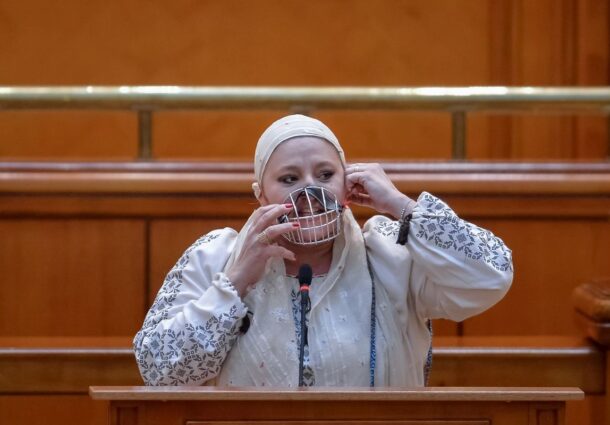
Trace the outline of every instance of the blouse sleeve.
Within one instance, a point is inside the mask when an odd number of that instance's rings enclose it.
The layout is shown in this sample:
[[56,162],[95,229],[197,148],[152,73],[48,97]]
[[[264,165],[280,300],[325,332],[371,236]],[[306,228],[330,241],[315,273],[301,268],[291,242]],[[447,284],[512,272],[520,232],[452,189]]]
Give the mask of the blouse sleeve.
[[150,385],[201,385],[217,375],[232,345],[237,338],[241,321],[247,313],[246,307],[224,273],[220,272],[224,267],[235,242],[236,232],[231,229],[222,229],[205,235],[188,248],[168,274],[155,300],[146,317],[142,328],[134,337],[134,349],[138,366],[145,384]]
[[377,273],[389,286],[390,295],[410,298],[418,316],[424,318],[443,318],[460,321],[485,310],[500,300],[508,290],[512,282],[513,272],[511,250],[491,232],[459,218],[446,203],[424,191],[419,197],[413,212],[408,233],[408,240],[405,246],[396,244],[400,223],[381,216],[375,216],[365,225],[364,234],[372,265]]

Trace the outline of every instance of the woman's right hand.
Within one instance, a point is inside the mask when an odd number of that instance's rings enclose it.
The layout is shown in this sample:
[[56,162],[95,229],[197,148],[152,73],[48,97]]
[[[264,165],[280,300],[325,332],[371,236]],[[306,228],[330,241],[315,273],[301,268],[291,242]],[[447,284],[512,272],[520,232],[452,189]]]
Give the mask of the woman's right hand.
[[242,298],[247,294],[252,285],[259,281],[263,274],[268,258],[277,257],[292,261],[296,260],[295,253],[279,245],[275,241],[282,235],[295,230],[300,224],[290,222],[278,224],[278,218],[290,212],[294,206],[290,204],[272,204],[261,206],[252,213],[252,224],[246,235],[240,252],[234,262],[225,272],[228,278],[232,283]]

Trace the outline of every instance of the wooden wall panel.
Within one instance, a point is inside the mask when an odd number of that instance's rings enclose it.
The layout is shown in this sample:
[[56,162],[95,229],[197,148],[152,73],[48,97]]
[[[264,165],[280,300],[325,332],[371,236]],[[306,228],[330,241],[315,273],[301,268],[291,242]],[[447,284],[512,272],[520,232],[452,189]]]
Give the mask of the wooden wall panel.
[[[6,424],[51,425],[77,424],[100,425],[105,425],[109,423],[108,402],[91,400],[87,394],[78,396],[0,396],[0,423]],[[605,400],[603,396],[587,396],[586,401],[568,401],[566,408],[566,424],[598,424],[600,416]]]
[[[352,1],[347,8],[343,2],[311,2],[304,8],[301,2],[269,1],[262,5],[239,2],[173,2],[171,8],[160,2],[147,2],[145,9],[138,2],[117,6],[67,2],[62,10],[49,10],[37,0],[31,0],[18,5],[4,6],[0,11],[7,25],[0,27],[0,34],[13,42],[3,47],[14,59],[0,70],[0,80],[5,84],[142,84],[243,85],[477,85],[487,84],[487,2],[482,0],[459,4],[445,0],[419,4],[392,0],[379,2]],[[161,158],[252,158],[253,145],[270,118],[253,119],[251,113],[210,113],[156,114],[155,119],[155,153]],[[74,130],[57,128],[53,117],[37,115],[31,119],[0,114],[0,130],[4,135],[0,152],[3,157],[104,158],[109,153],[100,146],[113,146],[119,159],[134,151],[133,137],[123,138],[121,126],[114,129],[97,120],[72,123]],[[393,114],[377,113],[370,116],[355,114],[347,119],[338,114],[324,115],[332,122],[339,122],[337,130],[345,141],[354,148],[351,155],[358,157],[449,158],[448,116],[427,118],[416,115],[406,118]],[[105,144],[96,143],[99,135],[109,131],[114,133]],[[49,126],[58,140],[47,142]],[[310,22],[314,22],[325,31],[312,31]],[[47,21],[48,12],[53,14],[54,22]],[[45,68],[45,74],[38,73],[41,66]],[[66,121],[73,118],[62,113]]]
[[3,280],[0,286],[0,334],[6,336],[75,336],[130,335],[141,325],[141,313],[144,309],[145,245],[144,225],[138,220],[52,219],[35,219],[8,219],[0,221],[0,265],[3,275]]
[[[99,423],[107,419],[103,402],[85,402],[89,385],[142,385],[130,346],[130,338],[105,338],[0,338],[0,357],[3,373],[0,377],[0,423],[14,424]],[[605,358],[603,349],[592,345],[580,337],[518,337],[435,338],[433,367],[430,386],[531,386],[579,387],[586,393],[586,400],[568,406],[567,412],[569,424],[599,424],[604,405],[604,376]],[[90,364],[89,371],[83,373],[84,363]],[[66,420],[66,409],[72,413],[70,420]],[[58,373],[65,377],[56,385]],[[32,397],[31,393],[46,393]],[[31,402],[32,408],[23,407]],[[90,408],[90,416],[85,412]]]
[[37,395],[30,396],[2,395],[0,399],[0,423],[8,425],[59,425],[72,424],[105,425],[109,424],[108,403],[103,401],[94,401],[87,395],[63,395],[59,396]]
[[566,403],[566,424],[588,424],[595,425],[603,423],[605,404],[608,404],[607,396],[599,395],[591,395],[586,397],[584,401],[570,401]]
[[[313,1],[304,7],[301,1],[267,1],[261,4],[237,1],[161,2],[115,4],[68,1],[58,10],[39,0],[27,0],[22,3],[3,5],[0,11],[0,40],[11,40],[1,47],[12,59],[0,72],[2,84],[107,84],[262,85],[487,85],[487,0],[459,3],[443,0],[420,3],[386,0],[378,2],[358,1]],[[180,114],[158,114],[155,118],[156,153],[163,158],[204,158],[215,157],[248,159],[252,157],[252,146],[269,119],[253,120],[254,127],[238,124],[251,120],[247,114],[239,114],[237,119],[219,112],[183,118]],[[337,129],[349,142],[357,144],[353,156],[371,156],[370,146],[384,146],[377,154],[381,157],[449,158],[449,139],[437,127],[448,128],[448,118],[409,118],[404,130],[400,118],[380,116],[360,121],[359,114]],[[58,142],[49,143],[56,149],[48,156],[55,158],[80,158],[83,151],[95,158],[105,157],[107,152],[94,146],[91,128],[102,124],[86,122],[73,123],[79,136],[61,126],[55,127],[50,117],[36,116],[40,130],[30,127],[31,123],[0,115],[4,157],[38,157],[49,154],[49,149],[35,147],[49,135],[44,129],[50,125]],[[393,151],[397,144],[393,141],[405,133],[416,143]],[[104,131],[114,133],[113,140],[123,139],[121,123],[108,125]],[[117,157],[124,157],[129,151],[115,145]],[[131,147],[136,139],[135,132],[126,143]],[[25,143],[10,142],[26,138],[30,139]]]
[[55,8],[40,0],[27,0],[17,3],[5,3],[0,10],[2,49],[10,58],[0,72],[2,84],[205,84],[215,85],[238,84],[268,85],[317,84],[410,84],[420,85],[443,81],[447,84],[477,84],[485,75],[485,54],[475,54],[484,51],[488,1],[478,0],[457,3],[449,0],[433,0],[426,3],[386,0],[371,3],[365,0],[337,1],[314,0],[306,5],[297,0],[271,0],[253,3],[238,0],[193,2],[181,0],[169,4],[160,0],[143,3],[137,2],[118,4],[96,1],[85,4],[70,0]]
[[[256,205],[247,186],[252,174],[242,164],[98,164],[72,164],[72,172],[60,164],[6,164],[0,171],[0,266],[5,275],[5,284],[0,285],[0,336],[57,336],[134,335],[166,274],[189,245],[211,229],[227,226],[239,229]],[[572,322],[573,310],[570,299],[571,289],[581,282],[610,275],[610,264],[607,260],[610,244],[609,167],[603,164],[559,165],[490,164],[486,165],[440,163],[384,164],[399,189],[413,195],[424,188],[441,197],[462,217],[495,232],[513,249],[516,273],[513,287],[505,299],[482,316],[467,321],[459,327],[450,322],[439,322],[436,329],[438,335],[536,335],[545,334],[580,335]],[[371,215],[371,211],[356,207],[354,211],[362,220]]]
[[[0,5],[0,48],[9,60],[0,67],[0,80],[4,85],[131,84],[190,85],[323,85],[414,86],[429,85],[608,85],[608,0],[544,0],[536,2],[497,0],[407,2],[396,0],[311,1],[304,7],[301,1],[269,0],[261,4],[236,1],[161,2],[115,4],[67,0],[57,9],[40,0],[27,0]],[[128,118],[101,113],[1,112],[0,117],[0,158],[104,159],[110,157],[125,159],[136,155],[135,115]],[[468,157],[482,159],[515,158],[604,158],[607,152],[606,127],[603,119],[474,117],[469,118]],[[319,114],[336,130],[352,158],[450,158],[449,117],[425,114],[324,112]],[[224,113],[218,112],[160,113],[154,115],[155,154],[161,158],[202,158],[251,159],[255,141],[271,119],[289,111]]]
[[[609,28],[610,5],[608,1],[592,0],[577,0],[576,21],[578,31],[576,45],[577,58],[574,63],[576,77],[578,85],[607,86],[610,82],[610,71],[608,46],[610,37]],[[610,144],[608,140],[608,118],[592,117],[577,117],[576,122],[576,132],[577,144],[574,154],[575,158],[610,158]]]
[[[572,0],[542,0],[537,2],[517,1],[513,7],[517,8],[514,25],[519,28],[518,37],[512,47],[516,53],[514,58],[518,63],[518,69],[513,77],[512,85],[570,85],[575,83],[573,62],[574,58],[574,13]],[[573,132],[573,119],[566,117],[523,116],[514,119],[513,156],[517,158],[543,158],[563,159],[572,157],[572,143],[576,142]]]
[[573,318],[571,295],[573,289],[580,283],[610,275],[610,262],[608,258],[610,243],[610,220],[572,219],[556,219],[522,219],[518,220],[496,219],[476,220],[476,223],[493,231],[501,237],[513,251],[515,274],[513,285],[505,298],[498,304],[485,313],[464,322],[464,335],[575,335],[580,332]]
[[[608,70],[608,0],[546,0],[531,2],[520,0],[500,0],[489,2],[489,85],[529,86],[605,86],[610,82]],[[525,114],[517,116],[492,116],[488,118],[475,115],[469,122],[468,158],[473,159],[531,159],[554,160],[577,159],[605,159],[610,152],[607,141],[607,119],[602,116],[540,116]]]
[[[310,114],[326,123],[339,138],[349,160],[372,158],[408,158],[412,159],[435,158],[451,159],[451,150],[450,115],[442,113],[423,113],[368,111],[341,112],[320,111]],[[258,139],[267,126],[287,112],[191,112],[158,113],[155,117],[155,136],[154,157],[176,159],[200,157],[204,158],[229,160],[236,157],[247,160],[252,160]]]
[[9,160],[27,156],[27,160],[60,160],[69,158],[75,160],[103,160],[107,159],[130,160],[137,156],[137,115],[131,112],[99,111],[28,111],[0,111],[0,156]]

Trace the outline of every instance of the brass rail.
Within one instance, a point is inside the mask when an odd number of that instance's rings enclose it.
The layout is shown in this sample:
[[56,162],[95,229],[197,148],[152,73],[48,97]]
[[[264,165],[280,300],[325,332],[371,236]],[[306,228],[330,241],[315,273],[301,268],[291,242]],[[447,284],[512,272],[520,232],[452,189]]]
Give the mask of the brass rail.
[[452,118],[453,159],[462,159],[466,158],[466,114],[471,112],[505,113],[528,112],[577,113],[610,113],[610,88],[604,87],[571,88],[551,87],[199,87],[177,86],[128,86],[30,87],[0,87],[0,110],[47,109],[83,109],[130,110],[138,113],[139,133],[139,157],[145,159],[152,157],[152,112],[165,110],[220,109],[275,109],[298,110],[310,113],[316,110],[342,109],[347,110],[401,110],[438,111],[450,113]]

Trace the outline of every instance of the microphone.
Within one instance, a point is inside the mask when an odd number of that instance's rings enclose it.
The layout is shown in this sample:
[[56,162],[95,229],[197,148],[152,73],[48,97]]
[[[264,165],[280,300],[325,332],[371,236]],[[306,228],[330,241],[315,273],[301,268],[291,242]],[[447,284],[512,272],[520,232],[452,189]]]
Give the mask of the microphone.
[[313,274],[311,266],[307,264],[303,264],[299,269],[297,276],[300,288],[299,289],[301,296],[301,305],[308,304],[309,302],[309,287],[311,283]]
[[299,269],[297,276],[300,288],[301,304],[301,321],[300,325],[301,333],[301,337],[299,351],[299,385],[300,387],[304,386],[303,370],[304,368],[304,349],[307,344],[307,333],[306,314],[310,308],[309,287],[311,283],[313,273],[311,266],[307,264],[303,264]]

